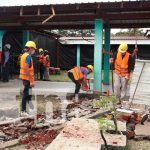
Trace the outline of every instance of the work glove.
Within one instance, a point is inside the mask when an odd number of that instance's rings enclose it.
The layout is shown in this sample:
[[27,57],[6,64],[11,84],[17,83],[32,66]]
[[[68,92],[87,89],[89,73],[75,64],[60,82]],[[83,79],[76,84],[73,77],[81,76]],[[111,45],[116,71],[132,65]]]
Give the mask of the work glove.
[[35,85],[35,83],[34,82],[30,82],[30,87],[34,87]]
[[84,85],[83,87],[82,85],[82,90],[85,91],[89,91],[90,90],[88,85]]
[[127,80],[131,79],[130,78],[130,75],[126,75],[125,78]]
[[110,57],[109,62],[111,65],[114,61],[114,59],[112,58],[111,59]]

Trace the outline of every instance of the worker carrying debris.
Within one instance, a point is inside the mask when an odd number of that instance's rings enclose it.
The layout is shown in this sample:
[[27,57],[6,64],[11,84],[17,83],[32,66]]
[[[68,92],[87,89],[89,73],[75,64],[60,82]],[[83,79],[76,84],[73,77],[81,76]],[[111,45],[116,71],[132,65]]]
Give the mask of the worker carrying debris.
[[41,49],[40,47],[39,52],[38,58],[39,66],[40,80],[43,80],[44,71],[44,67],[43,63],[44,59],[44,52],[42,48]]
[[119,45],[117,54],[115,54],[113,58],[110,58],[110,63],[113,64],[114,64],[115,81],[114,84],[114,93],[117,97],[119,101],[118,105],[119,103],[120,105],[122,101],[126,99],[127,88],[128,82],[130,78],[131,71],[132,71],[134,67],[133,58],[127,51],[128,49],[128,45],[125,43],[123,43]]
[[34,81],[34,72],[33,61],[31,55],[34,54],[36,49],[37,49],[36,46],[35,42],[31,41],[28,41],[25,46],[24,53],[21,57],[20,68],[20,74],[19,78],[22,79],[24,88],[23,92],[22,101],[21,112],[21,116],[28,116],[28,113],[26,111],[26,107],[27,101],[31,109],[35,108],[34,107],[31,101],[32,95],[32,86],[33,88],[35,84]]
[[77,67],[77,66],[68,71],[68,76],[72,81],[73,82],[75,83],[75,99],[78,100],[78,94],[81,87],[81,84],[82,86],[84,89],[84,90],[88,90],[88,86],[86,86],[87,84],[87,78],[88,74],[92,73],[93,71],[93,67],[92,65],[88,65],[85,67],[81,67],[83,66]]
[[45,81],[49,81],[49,75],[50,77],[49,71],[50,63],[50,59],[48,50],[44,50],[44,56],[43,60],[44,72],[44,79]]

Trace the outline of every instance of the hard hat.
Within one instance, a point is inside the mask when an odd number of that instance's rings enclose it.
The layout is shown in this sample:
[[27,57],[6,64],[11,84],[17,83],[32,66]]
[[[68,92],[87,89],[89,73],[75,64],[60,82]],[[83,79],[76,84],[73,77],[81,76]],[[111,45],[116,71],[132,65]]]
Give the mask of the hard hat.
[[87,69],[88,67],[93,73],[93,66],[91,65],[87,65]]
[[11,48],[11,45],[9,44],[5,44],[5,47],[9,49]]
[[39,50],[39,53],[43,52],[43,49],[41,47]]
[[128,47],[127,43],[123,43],[119,45],[118,51],[122,53],[125,53],[127,51]]
[[25,47],[29,47],[32,48],[37,49],[36,46],[35,42],[33,41],[28,41],[25,46]]
[[49,53],[49,51],[48,50],[44,50],[44,53]]

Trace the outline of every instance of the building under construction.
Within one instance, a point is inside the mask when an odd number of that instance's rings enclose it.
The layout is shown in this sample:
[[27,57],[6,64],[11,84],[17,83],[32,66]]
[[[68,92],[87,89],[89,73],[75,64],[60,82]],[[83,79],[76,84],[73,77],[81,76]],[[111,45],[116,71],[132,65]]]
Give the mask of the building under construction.
[[[37,81],[32,91],[34,107],[34,110],[28,110],[30,115],[27,117],[20,117],[20,106],[22,93],[24,92],[22,82],[16,78],[7,83],[0,83],[0,100],[1,104],[0,113],[0,149],[23,149],[72,150],[82,150],[117,149],[124,150],[127,146],[127,140],[134,139],[143,141],[143,139],[149,140],[149,122],[150,106],[149,95],[150,91],[149,86],[149,61],[150,57],[149,48],[149,29],[142,38],[137,36],[131,37],[111,37],[111,29],[118,28],[148,28],[150,25],[150,1],[135,1],[107,2],[84,3],[62,4],[11,6],[0,6],[0,43],[1,51],[4,51],[4,47],[8,42],[11,46],[10,51],[10,62],[11,68],[10,72],[13,74],[19,74],[18,56],[22,53],[26,42],[31,40],[37,44],[37,48],[42,48],[49,51],[52,67],[67,70],[75,66],[80,67],[90,64],[94,66],[93,77],[88,79],[89,88],[88,92],[81,89],[77,102],[74,96],[74,84],[70,82],[65,82]],[[138,54],[131,82],[128,86],[128,101],[123,101],[121,106],[114,105],[114,91],[113,82],[114,74],[110,67],[110,61],[111,53],[117,52],[119,44],[123,42],[128,43],[129,54],[134,48],[138,48]],[[82,30],[87,29],[94,29],[94,37],[65,37],[49,32],[55,29],[68,29],[78,29]],[[108,129],[99,127],[100,123],[108,122],[105,125],[113,128]],[[37,73],[36,62],[37,51],[33,58],[35,64],[34,68]],[[132,145],[131,150],[138,149],[136,144],[131,140]],[[144,143],[141,147],[148,150],[150,145]],[[103,55],[103,48],[109,55]],[[102,117],[105,118],[101,121],[94,121]],[[100,103],[104,101],[103,105]],[[62,78],[61,74],[59,77]]]

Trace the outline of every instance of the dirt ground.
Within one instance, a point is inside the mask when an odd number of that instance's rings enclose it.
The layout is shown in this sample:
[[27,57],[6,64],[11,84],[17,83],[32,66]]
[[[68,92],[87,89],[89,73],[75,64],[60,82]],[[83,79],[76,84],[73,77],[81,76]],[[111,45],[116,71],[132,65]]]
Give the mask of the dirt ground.
[[127,143],[127,150],[150,150],[150,141],[139,141],[129,140]]

